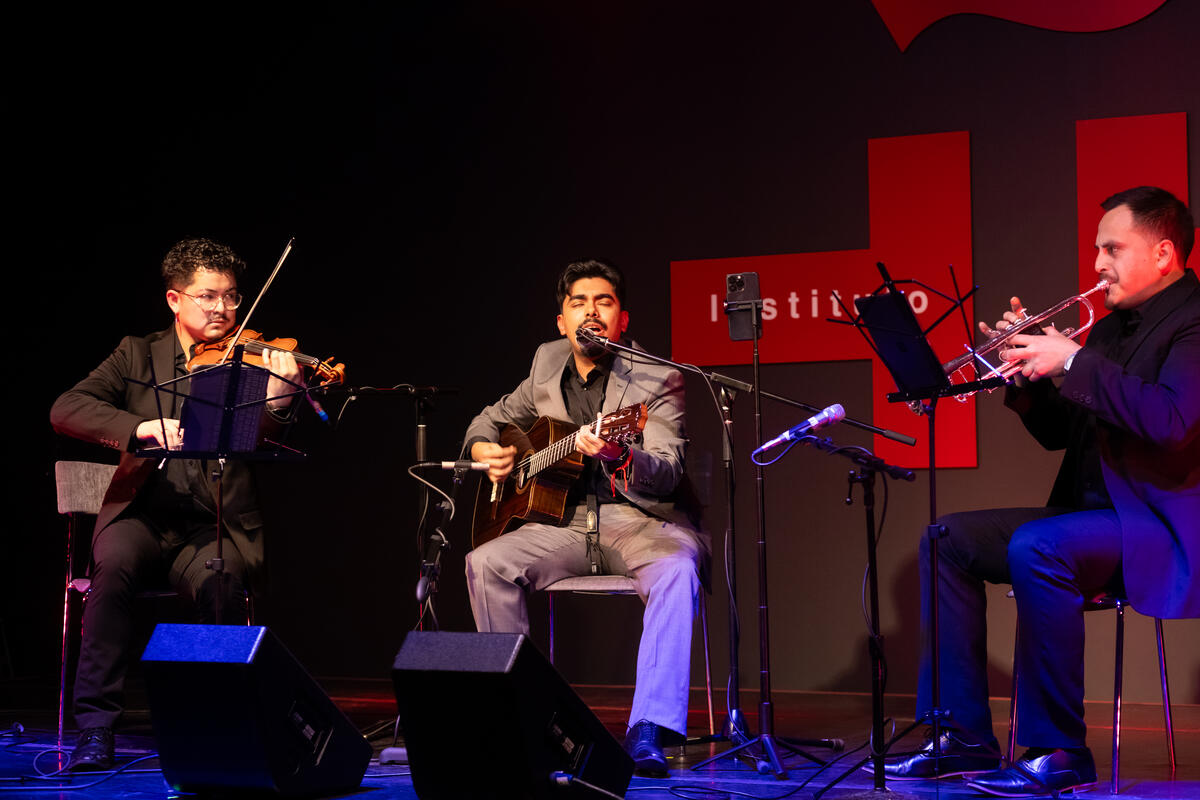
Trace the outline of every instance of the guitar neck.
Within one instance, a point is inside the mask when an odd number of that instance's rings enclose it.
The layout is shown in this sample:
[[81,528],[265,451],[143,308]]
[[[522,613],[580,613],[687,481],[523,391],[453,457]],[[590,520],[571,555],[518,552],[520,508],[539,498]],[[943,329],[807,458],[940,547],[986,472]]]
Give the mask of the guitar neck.
[[527,475],[532,477],[557,463],[572,453],[575,449],[578,430],[565,437],[554,442],[542,450],[535,453],[528,459],[529,469]]
[[[629,437],[639,434],[645,426],[646,408],[644,404],[635,404],[610,413],[596,421],[596,435],[605,441],[624,444]],[[559,463],[574,453],[580,428],[574,428],[569,434],[527,457],[518,465],[523,481],[531,478]],[[530,430],[531,438],[539,443],[571,424],[543,417]],[[535,429],[545,431],[537,436],[531,436]]]

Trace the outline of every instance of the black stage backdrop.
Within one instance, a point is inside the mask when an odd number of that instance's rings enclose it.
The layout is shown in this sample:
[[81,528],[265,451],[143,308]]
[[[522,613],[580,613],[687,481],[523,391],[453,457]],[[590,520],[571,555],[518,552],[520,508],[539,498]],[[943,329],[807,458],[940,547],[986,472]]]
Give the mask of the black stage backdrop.
[[[1017,292],[1035,309],[1074,293],[1076,284],[1075,121],[1180,111],[1188,116],[1188,183],[1200,187],[1200,80],[1193,55],[1200,3],[1170,0],[1138,22],[1101,32],[1060,32],[979,15],[956,15],[934,23],[903,51],[869,0],[838,3],[658,4],[466,3],[333,4],[322,8],[198,5],[150,11],[92,7],[23,13],[10,23],[9,242],[16,242],[9,329],[35,345],[11,380],[12,468],[3,625],[13,675],[34,678],[56,673],[63,527],[53,511],[53,461],[114,455],[56,438],[46,420],[51,401],[108,354],[122,335],[158,330],[171,322],[155,270],[165,250],[180,237],[203,234],[231,243],[253,266],[244,288],[256,293],[290,235],[297,248],[253,320],[269,336],[295,336],[306,353],[343,360],[354,386],[433,385],[451,390],[429,415],[432,456],[454,458],[469,417],[521,380],[537,343],[555,337],[552,279],[571,258],[594,255],[616,260],[630,276],[631,333],[651,352],[670,355],[670,261],[864,248],[868,245],[866,141],[883,137],[970,131],[973,260],[980,315],[991,320]],[[297,435],[309,462],[264,469],[271,575],[262,617],[316,675],[385,677],[404,631],[415,625],[417,491],[404,469],[414,460],[414,406],[408,397],[361,395],[333,430],[310,418]],[[844,507],[848,462],[802,450],[766,472],[773,672],[776,689],[870,691],[860,598],[865,552],[861,506]],[[1038,449],[994,395],[978,404],[978,467],[940,472],[939,510],[1043,503],[1059,459]],[[927,517],[927,473],[892,488],[880,554],[891,692],[914,691],[917,655],[917,544]],[[574,682],[631,682],[636,601],[581,601],[565,611],[562,671]],[[743,626],[743,686],[757,687],[753,405],[738,399],[738,564]],[[841,402],[861,416],[871,409],[870,369],[866,361],[766,365],[763,387],[816,405]],[[688,379],[692,466],[718,544],[725,519],[717,417],[700,382]],[[471,629],[461,564],[469,543],[461,502],[437,606],[444,629]],[[1200,702],[1200,637],[1194,622],[1169,623],[1177,700]],[[998,589],[991,636],[997,695],[1007,690],[1013,612]],[[1093,620],[1088,695],[1107,698],[1111,618]],[[711,604],[717,683],[725,674],[728,616],[719,560]],[[768,403],[763,427],[775,434],[804,415]],[[1129,657],[1153,663],[1145,628],[1134,628]],[[1145,685],[1129,686],[1128,699],[1155,700],[1151,667]],[[839,428],[838,440],[869,444],[867,437]],[[533,605],[540,637],[545,605]]]

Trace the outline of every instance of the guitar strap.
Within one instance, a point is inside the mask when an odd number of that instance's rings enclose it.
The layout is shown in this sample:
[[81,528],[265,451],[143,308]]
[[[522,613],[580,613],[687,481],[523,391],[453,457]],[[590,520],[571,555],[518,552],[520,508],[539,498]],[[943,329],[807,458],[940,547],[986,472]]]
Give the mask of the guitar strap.
[[589,490],[586,497],[587,505],[585,535],[587,554],[590,566],[590,571],[592,575],[606,574],[603,555],[599,543],[599,505],[595,492]]

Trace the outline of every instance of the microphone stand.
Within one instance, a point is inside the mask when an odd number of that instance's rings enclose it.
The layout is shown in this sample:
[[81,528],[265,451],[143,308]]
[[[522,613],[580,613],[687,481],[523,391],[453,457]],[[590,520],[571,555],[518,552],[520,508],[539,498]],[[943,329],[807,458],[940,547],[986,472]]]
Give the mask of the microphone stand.
[[[738,746],[745,743],[746,720],[740,706],[740,675],[739,668],[740,622],[737,617],[736,561],[735,534],[735,507],[736,485],[733,457],[734,448],[732,407],[736,395],[735,390],[720,382],[719,393],[723,429],[722,444],[722,460],[726,483],[727,516],[724,549],[726,579],[729,591],[729,669],[726,686],[727,718],[721,735]],[[715,740],[719,738],[710,730],[709,740]]]
[[[418,603],[418,628],[424,630],[422,609],[431,591],[436,591],[436,582],[440,573],[440,553],[449,546],[442,532],[442,528],[438,526],[426,541],[416,594]],[[413,397],[415,456],[419,464],[428,460],[428,430],[427,415],[433,408],[432,400],[439,392],[438,387],[407,385],[397,389]],[[418,520],[424,520],[428,509],[429,489],[419,481],[417,502]],[[453,491],[456,497],[466,471],[455,469]],[[434,629],[438,629],[436,613],[433,617]],[[443,516],[443,526],[448,525],[449,519]]]
[[[823,761],[793,747],[792,744],[840,749],[841,741],[828,739],[789,739],[781,741],[774,736],[769,677],[769,628],[767,621],[766,555],[763,476],[761,465],[757,470],[759,513],[758,568],[759,572],[760,652],[760,736],[748,739],[742,733],[746,728],[738,697],[740,690],[738,669],[740,637],[736,598],[736,580],[733,539],[734,527],[734,482],[731,408],[733,394],[724,388],[753,392],[756,400],[756,434],[761,442],[761,398],[766,397],[815,412],[823,409],[760,390],[757,336],[754,345],[754,384],[749,384],[713,371],[704,370],[694,365],[677,362],[612,341],[581,327],[576,333],[578,341],[599,345],[612,352],[646,359],[684,371],[692,372],[722,386],[722,399],[729,398],[729,403],[722,405],[722,420],[725,434],[723,454],[728,495],[727,532],[727,568],[730,593],[730,673],[727,698],[732,698],[725,727],[728,736],[701,737],[698,741],[714,741],[726,737],[735,744],[733,748],[696,764],[692,769],[697,769],[719,759],[733,756],[755,745],[763,745],[763,757],[757,759],[759,772],[772,772],[779,780],[788,777],[780,763],[776,749],[777,744],[818,763]],[[843,423],[909,444],[916,442],[910,437],[846,417]],[[760,329],[756,318],[754,330]]]
[[[860,468],[849,472],[845,505],[852,505],[854,485],[862,486],[868,561],[869,644],[872,678],[872,722],[871,743],[878,743],[884,740],[883,684],[884,674],[883,638],[879,630],[879,615],[875,502],[875,482],[877,474],[881,472],[890,477],[911,482],[915,480],[915,474],[910,470],[890,465],[862,447],[839,446],[829,438],[819,439],[811,434],[798,437],[795,441],[821,450],[827,453],[841,455],[850,460]],[[814,794],[814,798],[819,798],[828,790],[852,774],[869,761],[873,761],[875,773],[874,792],[885,791],[883,768],[884,751],[873,745],[870,753]],[[870,793],[855,793],[855,797],[877,797],[881,795]]]
[[[442,386],[401,383],[387,388],[369,386],[355,387],[341,387],[348,395],[338,415],[339,421],[349,404],[365,396],[398,397],[409,397],[413,399],[415,459],[418,465],[428,466],[429,417],[436,408],[434,400],[439,396],[457,394],[459,388]],[[430,489],[422,482],[418,481],[417,504],[418,547],[424,556],[419,578],[417,618],[417,629],[423,629],[422,611],[425,600],[429,595],[431,581],[436,582],[438,568],[436,554],[447,545],[444,541],[439,542],[433,540],[441,535],[438,530],[428,538],[420,537],[421,532],[426,529],[425,523]],[[456,477],[455,489],[461,479]]]
[[[423,611],[427,602],[432,610],[440,572],[440,555],[449,546],[449,542],[442,530],[449,525],[452,514],[449,503],[441,503],[443,522],[426,537],[422,535],[425,528],[429,489],[422,480],[418,480],[417,510],[418,514],[418,544],[422,557],[415,593],[417,601],[417,629],[424,629]],[[338,419],[349,404],[367,395],[409,397],[413,398],[414,424],[414,448],[418,467],[441,466],[438,462],[428,462],[428,417],[435,408],[434,400],[441,395],[458,394],[458,388],[400,383],[388,388],[367,386],[344,388],[348,393]],[[406,749],[398,745],[400,730],[400,717],[398,713],[394,720],[392,745],[382,750],[379,763],[398,763],[407,761]],[[470,468],[455,464],[452,496],[457,497],[458,490]],[[434,629],[439,628],[435,611],[430,615]]]
[[[768,599],[765,518],[765,488],[763,467],[756,463],[756,509],[758,536],[757,547],[760,663],[759,735],[714,758],[728,757],[757,745],[761,748],[761,757],[757,758],[756,769],[763,774],[770,772],[778,779],[784,779],[788,776],[779,758],[778,746],[819,763],[823,762],[775,738],[770,683]],[[761,300],[756,299],[742,302],[752,311],[753,351],[753,387],[756,440],[762,442],[762,394],[761,389],[759,342],[761,331]],[[727,302],[727,308],[733,305]]]
[[[470,470],[470,462],[455,462],[454,472],[449,502],[444,501],[439,503],[442,512],[442,520],[425,539],[426,544],[416,590],[416,598],[421,607],[427,602],[432,603],[432,595],[436,594],[440,575],[440,557],[442,552],[449,548],[449,541],[444,532],[452,519],[454,506],[453,501],[457,499],[458,494],[466,475]],[[439,466],[438,462],[424,462],[415,466]],[[436,614],[433,615],[433,627],[435,631],[439,629]]]

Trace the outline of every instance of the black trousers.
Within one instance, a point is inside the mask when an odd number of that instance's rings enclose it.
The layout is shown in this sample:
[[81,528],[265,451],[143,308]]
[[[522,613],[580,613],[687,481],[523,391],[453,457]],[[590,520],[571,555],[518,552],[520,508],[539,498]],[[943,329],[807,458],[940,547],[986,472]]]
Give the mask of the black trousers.
[[[115,521],[93,538],[92,551],[91,587],[84,605],[81,647],[74,692],[74,710],[78,728],[112,727],[123,710],[125,677],[132,657],[132,607],[137,592],[168,584],[193,603],[199,623],[245,622],[245,566],[239,553],[226,536],[222,549],[225,571],[223,580],[204,565],[217,554],[215,517],[203,511],[176,516],[166,523],[135,513]],[[219,597],[223,619],[216,620]]]
[[[1101,591],[1120,590],[1122,540],[1117,514],[1112,510],[1074,511],[1050,508],[1016,508],[951,514],[939,520],[949,534],[938,541],[940,705],[951,712],[951,721],[976,741],[995,746],[988,703],[985,583],[1012,584],[1018,612],[1018,712],[1020,745],[1032,747],[1076,747],[1085,745],[1086,733],[1083,717],[1084,672],[1083,603]],[[932,706],[932,669],[928,655],[932,629],[929,601],[929,541],[923,537],[921,546],[922,652],[917,711],[921,715]]]

